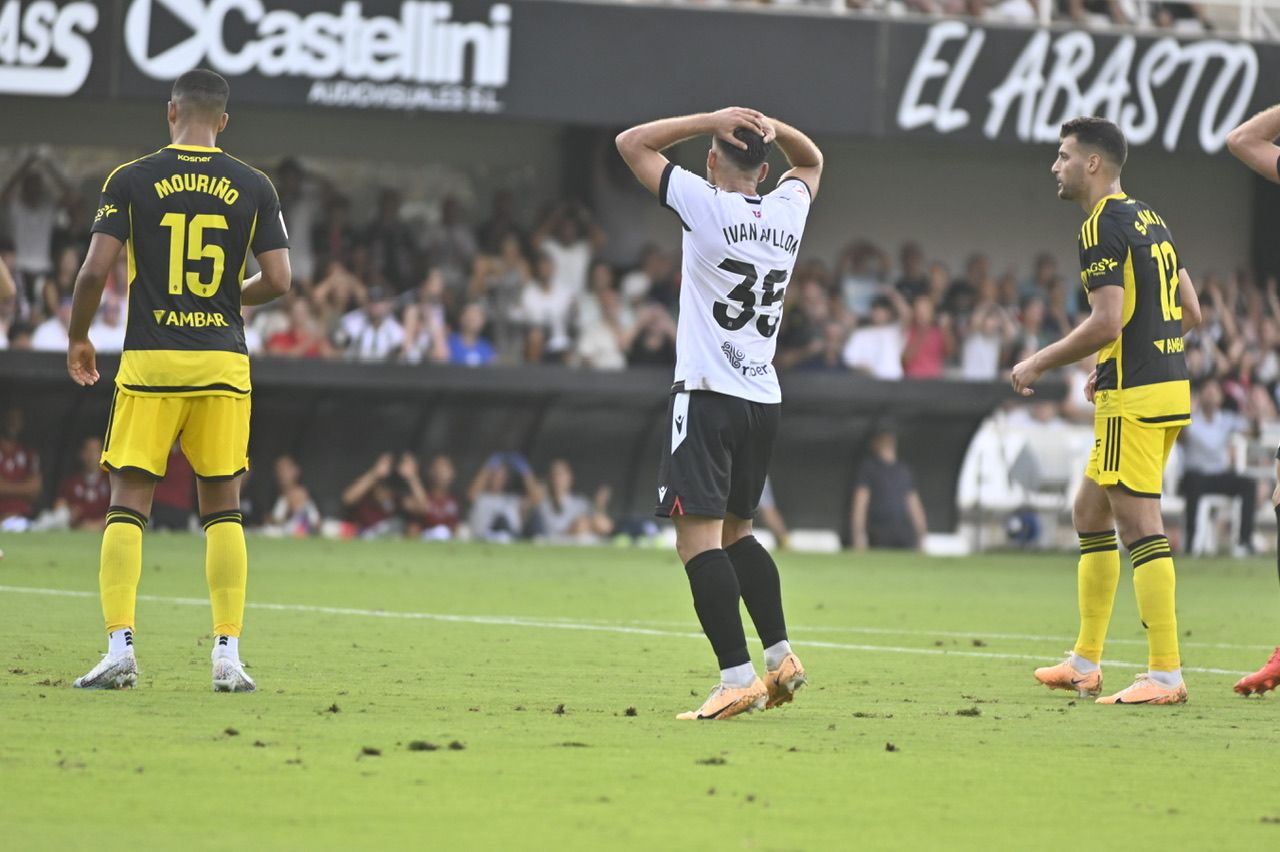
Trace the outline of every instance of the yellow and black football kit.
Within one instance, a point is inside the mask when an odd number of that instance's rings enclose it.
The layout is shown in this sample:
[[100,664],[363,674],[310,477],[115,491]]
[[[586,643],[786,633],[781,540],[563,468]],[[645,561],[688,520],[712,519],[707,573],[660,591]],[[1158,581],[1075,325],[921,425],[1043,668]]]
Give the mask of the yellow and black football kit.
[[204,479],[232,478],[246,470],[251,385],[240,298],[248,256],[289,247],[276,189],[264,174],[217,148],[174,144],[118,168],[106,179],[92,230],[126,242],[129,289],[127,329],[115,396],[102,457],[103,466],[112,471],[131,470],[163,478],[170,449],[178,437],[197,475]]
[[1103,487],[1118,486],[1139,496],[1160,497],[1165,463],[1179,432],[1191,419],[1189,376],[1184,356],[1179,295],[1179,272],[1184,266],[1165,221],[1146,204],[1120,193],[1102,198],[1084,224],[1078,237],[1082,283],[1090,296],[1101,287],[1118,286],[1124,290],[1122,334],[1099,352],[1097,365],[1095,443],[1086,475]]

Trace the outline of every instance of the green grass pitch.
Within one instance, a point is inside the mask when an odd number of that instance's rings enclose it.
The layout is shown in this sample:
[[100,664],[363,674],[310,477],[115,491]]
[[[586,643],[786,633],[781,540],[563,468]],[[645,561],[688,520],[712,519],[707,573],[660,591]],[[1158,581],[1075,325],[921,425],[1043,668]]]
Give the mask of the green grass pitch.
[[[250,601],[243,654],[260,686],[256,695],[212,694],[201,538],[150,534],[146,540],[137,643],[142,676],[136,691],[78,692],[69,685],[103,650],[96,590],[96,536],[6,536],[0,570],[0,788],[0,825],[5,849],[173,850],[228,849],[1053,849],[1110,845],[1128,849],[1273,849],[1280,845],[1280,701],[1238,698],[1229,690],[1238,673],[1257,668],[1280,639],[1280,593],[1269,561],[1181,560],[1178,592],[1191,703],[1175,708],[1106,708],[1034,685],[1029,671],[1069,648],[1074,630],[1074,559],[1065,555],[998,555],[940,561],[905,555],[781,557],[793,641],[812,677],[794,705],[721,723],[677,723],[674,713],[698,705],[715,680],[714,660],[698,632],[682,570],[673,554],[655,551],[251,539]],[[1146,657],[1126,568],[1108,647],[1107,685],[1124,686]]]

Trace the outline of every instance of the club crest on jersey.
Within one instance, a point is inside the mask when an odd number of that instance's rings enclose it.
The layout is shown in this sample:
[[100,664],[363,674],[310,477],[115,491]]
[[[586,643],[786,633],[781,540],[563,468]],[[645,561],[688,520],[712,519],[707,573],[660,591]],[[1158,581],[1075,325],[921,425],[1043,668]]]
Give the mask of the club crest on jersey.
[[740,369],[745,358],[745,352],[735,347],[730,343],[726,341],[721,345],[721,350],[735,370]]
[[754,217],[757,218],[762,218],[762,212],[758,210],[753,210],[752,212]]

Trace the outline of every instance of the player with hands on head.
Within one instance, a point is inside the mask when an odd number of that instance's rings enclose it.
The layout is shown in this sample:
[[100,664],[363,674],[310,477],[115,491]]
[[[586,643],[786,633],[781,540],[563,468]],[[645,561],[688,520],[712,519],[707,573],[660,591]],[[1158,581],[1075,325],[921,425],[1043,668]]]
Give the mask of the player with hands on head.
[[[669,434],[660,464],[656,514],[675,521],[678,554],[685,566],[696,613],[716,655],[721,679],[701,708],[678,715],[682,719],[723,719],[788,702],[808,678],[788,641],[777,565],[752,532],[779,423],[781,395],[773,363],[784,299],[813,198],[819,190],[824,157],[805,134],[754,109],[731,107],[715,112],[658,120],[627,129],[616,138],[617,149],[638,180],[677,216],[684,233],[675,376],[668,409]],[[699,136],[711,136],[704,179],[670,162],[662,151],[680,142]],[[766,674],[762,682],[750,660],[740,609],[743,600],[764,645]],[[767,158],[776,143],[791,165],[771,192],[761,196],[757,189],[769,172]]]

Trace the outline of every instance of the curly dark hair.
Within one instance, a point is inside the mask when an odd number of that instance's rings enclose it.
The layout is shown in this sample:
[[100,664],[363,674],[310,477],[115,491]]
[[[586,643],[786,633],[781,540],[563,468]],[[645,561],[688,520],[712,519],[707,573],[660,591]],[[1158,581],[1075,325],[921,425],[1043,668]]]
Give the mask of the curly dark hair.
[[1104,118],[1088,116],[1081,116],[1065,122],[1061,127],[1060,140],[1074,136],[1080,144],[1094,148],[1101,152],[1118,170],[1123,168],[1127,159],[1127,142],[1121,129],[1113,122]]

